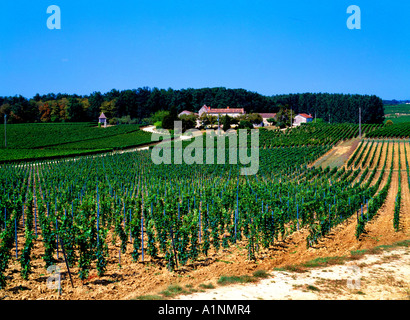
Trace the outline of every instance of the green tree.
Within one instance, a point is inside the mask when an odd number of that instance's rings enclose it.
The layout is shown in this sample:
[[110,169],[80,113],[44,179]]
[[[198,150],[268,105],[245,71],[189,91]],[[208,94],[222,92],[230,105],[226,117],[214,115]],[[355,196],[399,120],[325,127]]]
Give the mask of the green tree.
[[274,118],[271,118],[267,119],[267,122],[272,126],[274,126],[276,123],[276,119]]
[[79,100],[74,98],[70,98],[67,105],[66,112],[67,120],[71,122],[78,122],[86,120],[85,117],[85,113],[83,107],[83,105],[78,101]]
[[99,116],[101,112],[101,106],[104,101],[104,99],[101,93],[99,92],[93,92],[88,99],[89,101],[89,106],[87,110],[87,117],[89,121],[97,121]]
[[108,119],[111,119],[115,117],[116,115],[116,99],[114,99],[110,101],[104,101],[101,106],[101,112],[103,112]]
[[253,124],[250,122],[246,120],[241,120],[239,123],[239,124],[238,128],[241,129],[253,129]]
[[263,119],[261,115],[257,113],[253,113],[248,115],[248,121],[255,125],[258,125],[262,123],[263,121]]
[[182,129],[185,133],[186,130],[192,129],[196,127],[196,123],[197,117],[194,115],[182,115],[179,117],[182,122]]
[[225,132],[231,128],[231,118],[227,115],[225,116],[224,116],[222,120],[223,126],[223,131],[225,131]]
[[174,129],[174,121],[178,121],[179,120],[177,112],[175,107],[173,106],[170,111],[168,115],[164,117],[164,118],[162,122],[162,127],[165,129],[171,130]]
[[276,116],[277,121],[277,125],[282,128],[291,126],[291,118],[292,120],[292,124],[294,121],[294,119],[296,115],[294,111],[291,108],[290,110],[288,105],[285,106],[280,106],[280,109]]
[[205,113],[203,113],[200,117],[199,119],[202,126],[212,125],[217,123],[217,117],[215,116],[210,115]]
[[151,115],[151,123],[161,122],[162,124],[163,119],[170,114],[170,112],[165,110],[160,110]]

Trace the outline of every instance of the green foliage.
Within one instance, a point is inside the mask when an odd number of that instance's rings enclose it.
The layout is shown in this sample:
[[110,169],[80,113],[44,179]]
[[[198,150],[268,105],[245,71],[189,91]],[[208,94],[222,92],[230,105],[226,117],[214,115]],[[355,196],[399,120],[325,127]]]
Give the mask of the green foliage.
[[366,137],[371,138],[406,138],[410,137],[410,123],[402,123],[398,124],[393,124],[389,126],[385,126],[374,131],[370,133],[366,134]]
[[401,189],[399,186],[399,190],[397,195],[395,204],[394,213],[393,226],[396,232],[399,231],[400,223],[400,217],[401,199]]
[[[283,130],[268,130],[262,129],[259,140],[259,144],[261,148],[270,147],[298,146],[329,145],[333,145],[341,141],[358,137],[359,131],[358,125],[350,124],[319,124],[309,123],[308,125],[300,126],[282,131]],[[367,134],[378,128],[378,125],[362,125],[362,131]]]
[[138,123],[137,119],[130,119],[132,118],[128,115],[124,116],[118,119],[118,123],[121,124],[134,124],[134,125]]
[[[94,124],[34,124],[30,125],[26,124],[8,125],[8,148],[4,150],[4,145],[0,153],[0,161],[9,161],[24,160],[72,155],[102,151],[111,151],[117,149],[145,144],[151,142],[151,134],[140,130],[138,125],[124,125],[100,129],[96,128]],[[4,140],[4,129],[0,135]]]
[[159,122],[163,123],[162,122],[166,116],[167,116],[171,113],[170,112],[165,110],[161,110],[156,112],[151,116],[151,120],[154,124],[155,126],[155,123]]
[[243,120],[244,121],[246,121],[254,125],[258,125],[262,123],[263,121],[263,119],[261,115],[257,113],[250,113],[248,114],[241,115],[236,119],[240,122],[239,123]]
[[84,121],[85,119],[85,111],[82,104],[81,104],[79,100],[74,98],[70,98],[68,101],[67,107],[66,108],[67,120],[71,122],[75,122]]
[[31,271],[30,256],[34,245],[34,238],[33,231],[27,229],[25,233],[25,239],[26,239],[23,250],[21,254],[20,260],[21,266],[21,275],[24,280],[28,280],[28,276],[30,271]]
[[363,218],[359,217],[358,223],[357,224],[356,231],[355,235],[358,240],[360,236],[360,235],[365,232],[365,222]]
[[293,124],[295,116],[296,116],[295,111],[290,108],[289,105],[284,106],[280,105],[279,110],[276,116],[277,124],[281,129],[291,126],[291,122]]
[[83,198],[74,221],[75,232],[76,236],[76,243],[79,253],[78,266],[79,270],[78,274],[80,279],[84,281],[88,278],[90,268],[92,262],[95,258],[95,250],[97,247],[97,233],[95,209],[92,198],[89,195]]
[[[3,289],[5,288],[7,281],[5,274],[4,274],[8,266],[8,263],[11,257],[11,249],[13,245],[14,237],[14,230],[15,229],[10,226],[4,230],[0,235],[0,288]],[[14,212],[13,216],[16,217],[16,213]],[[14,219],[10,219],[11,222]]]
[[183,132],[188,131],[186,130],[192,129],[196,127],[196,123],[197,117],[194,115],[182,115],[178,118],[182,121],[182,128]]
[[222,276],[218,279],[217,283],[220,285],[228,285],[238,283],[248,283],[255,282],[256,280],[254,277],[245,275],[243,276]]
[[163,129],[167,129],[169,130],[174,129],[174,122],[179,120],[176,108],[173,106],[170,111],[169,114],[164,117],[162,121],[162,125]]
[[173,297],[179,294],[186,293],[187,293],[182,287],[177,284],[173,284],[169,286],[164,290],[159,293],[166,297]]
[[267,122],[271,125],[274,126],[277,122],[275,118],[270,118],[268,120],[267,118]]
[[[44,122],[59,122],[80,120],[81,121],[96,121],[101,110],[112,123],[126,115],[142,124],[152,124],[163,119],[153,119],[152,115],[161,110],[169,111],[174,104],[178,114],[184,110],[197,111],[205,104],[214,108],[225,108],[230,105],[240,108],[244,108],[246,113],[278,112],[282,105],[294,110],[295,114],[304,112],[314,114],[327,120],[330,113],[332,117],[332,123],[342,123],[347,122],[358,123],[357,110],[361,106],[363,123],[383,123],[384,117],[384,110],[383,101],[376,96],[360,95],[317,93],[309,93],[266,96],[242,89],[229,89],[222,87],[194,89],[190,88],[181,90],[150,88],[145,87],[132,90],[124,90],[120,91],[115,89],[105,93],[96,92],[83,96],[64,94],[57,94],[37,95],[29,100],[21,96],[7,97],[0,97],[0,119],[7,113],[9,123]],[[386,107],[386,113],[391,112]]]
[[253,275],[256,278],[268,278],[269,276],[269,274],[264,270],[258,270],[254,272]]
[[[141,219],[139,215],[135,214],[134,214],[131,221],[130,225],[131,233],[131,237],[133,240],[133,250],[132,255],[134,263],[135,262],[137,262],[139,258],[141,246],[142,245],[141,240]],[[136,208],[140,208],[140,203],[137,204]]]
[[[94,123],[74,123],[70,124],[27,124],[7,125],[8,148],[13,149],[29,149],[50,147],[67,145],[69,143],[88,141],[102,138],[106,138],[129,133],[141,131],[140,130],[138,125],[109,127],[103,130],[99,130],[96,128]],[[4,127],[2,124],[2,132],[0,138],[4,139]]]
[[[53,263],[57,236],[64,244],[70,265],[78,265],[78,276],[85,282],[94,267],[101,277],[114,257],[108,257],[107,234],[111,237],[114,244],[120,245],[121,254],[130,254],[135,262],[139,262],[143,251],[145,256],[172,271],[191,263],[193,268],[214,252],[234,245],[247,250],[242,259],[259,260],[261,250],[284,241],[299,228],[308,230],[307,247],[313,246],[338,226],[357,213],[368,201],[368,210],[359,220],[357,238],[365,231],[366,223],[372,219],[385,201],[391,179],[391,169],[387,186],[380,189],[387,161],[387,156],[380,177],[374,182],[382,157],[391,147],[390,143],[373,142],[382,146],[375,154],[369,155],[372,143],[363,142],[355,155],[352,165],[360,157],[356,167],[332,168],[310,167],[309,165],[331,149],[334,143],[357,136],[358,126],[353,124],[310,124],[301,128],[288,129],[283,132],[260,130],[259,171],[254,177],[240,175],[241,164],[187,165],[152,164],[150,151],[107,155],[103,157],[82,157],[76,161],[36,162],[32,165],[23,166],[7,164],[0,167],[0,226],[8,225],[0,234],[0,279],[4,282],[13,242],[13,220],[21,210],[24,195],[26,220],[33,221],[32,213],[37,200],[37,213],[45,250],[42,256],[48,266]],[[27,249],[21,257],[22,275],[29,274],[30,234],[26,234]],[[376,165],[374,169],[362,167],[363,160]],[[254,280],[265,275],[260,273],[241,280]],[[376,125],[363,126],[366,132],[377,129]],[[225,161],[230,151],[225,150]],[[128,243],[133,247],[126,251]],[[397,157],[397,149],[392,152]],[[57,235],[56,221],[59,227]]]
[[216,116],[210,115],[206,113],[203,113],[199,118],[201,125],[205,127],[210,125],[214,125],[218,123],[217,118]]
[[[401,207],[402,189],[401,182],[402,184],[401,173],[401,152],[399,147],[398,152],[399,166],[398,183],[399,187],[398,188],[398,192],[396,198],[394,211],[393,226],[396,232],[399,231],[400,225],[400,211]],[[406,162],[408,165],[407,159],[406,157]],[[409,181],[408,179],[409,183],[410,185],[410,179]]]
[[238,129],[253,129],[253,127],[252,123],[246,120],[242,120],[239,122]]
[[226,132],[227,131],[231,128],[231,117],[230,117],[227,115],[222,118],[222,123],[223,125],[222,130]]

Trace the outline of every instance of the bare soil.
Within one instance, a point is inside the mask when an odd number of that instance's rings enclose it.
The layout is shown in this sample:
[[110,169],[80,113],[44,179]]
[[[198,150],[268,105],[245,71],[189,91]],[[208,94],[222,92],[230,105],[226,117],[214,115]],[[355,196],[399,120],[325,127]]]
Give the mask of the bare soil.
[[356,139],[347,140],[340,143],[335,146],[325,154],[314,162],[311,166],[319,167],[325,168],[329,166],[331,168],[337,167],[341,167],[351,156],[360,143],[360,139],[356,138]]

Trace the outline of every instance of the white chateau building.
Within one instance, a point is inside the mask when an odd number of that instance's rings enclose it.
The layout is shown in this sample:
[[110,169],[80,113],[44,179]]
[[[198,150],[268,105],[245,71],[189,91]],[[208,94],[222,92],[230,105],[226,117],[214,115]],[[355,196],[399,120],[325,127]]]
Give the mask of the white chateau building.
[[239,116],[245,114],[245,112],[243,108],[232,108],[228,107],[225,109],[219,108],[215,109],[205,105],[198,111],[200,117],[204,113],[209,115],[216,116],[223,116],[227,115],[234,118]]

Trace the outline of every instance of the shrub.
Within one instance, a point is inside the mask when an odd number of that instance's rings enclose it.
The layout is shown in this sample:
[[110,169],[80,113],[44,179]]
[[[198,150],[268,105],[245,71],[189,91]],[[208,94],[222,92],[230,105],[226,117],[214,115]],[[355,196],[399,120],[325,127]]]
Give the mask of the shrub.
[[179,120],[175,107],[172,107],[169,114],[163,118],[162,123],[162,127],[165,129],[173,129],[174,127],[174,121],[179,121]]
[[118,119],[116,118],[113,118],[109,119],[109,124],[112,125],[116,125],[118,123]]
[[258,270],[254,272],[253,275],[256,278],[268,278],[269,276],[269,274],[264,270]]
[[161,110],[159,112],[158,110],[155,114],[151,115],[150,121],[151,120],[152,122],[150,123],[162,122],[164,118],[170,114],[170,112],[169,111]]
[[137,120],[135,119],[130,119],[132,118],[128,115],[126,116],[124,116],[119,119],[118,120],[120,124],[137,124]]
[[244,120],[241,120],[238,127],[240,129],[253,129],[253,125],[248,121]]
[[223,126],[222,130],[224,131],[228,131],[231,127],[231,118],[227,115],[225,116],[224,116],[222,121],[223,125]]

